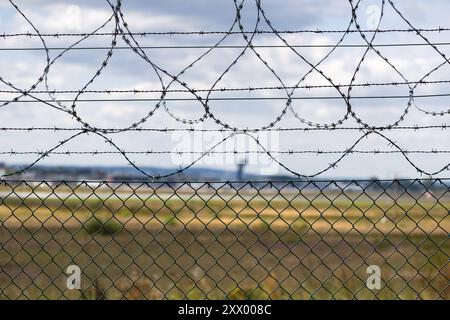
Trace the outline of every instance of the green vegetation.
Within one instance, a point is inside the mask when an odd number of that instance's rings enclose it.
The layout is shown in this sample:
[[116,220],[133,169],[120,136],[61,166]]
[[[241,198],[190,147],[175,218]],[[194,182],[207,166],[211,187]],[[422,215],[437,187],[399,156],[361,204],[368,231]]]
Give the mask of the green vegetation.
[[122,229],[123,227],[120,222],[113,218],[106,220],[102,220],[98,218],[92,218],[86,222],[83,226],[84,230],[86,230],[89,234],[93,235],[97,234],[111,236],[118,234]]

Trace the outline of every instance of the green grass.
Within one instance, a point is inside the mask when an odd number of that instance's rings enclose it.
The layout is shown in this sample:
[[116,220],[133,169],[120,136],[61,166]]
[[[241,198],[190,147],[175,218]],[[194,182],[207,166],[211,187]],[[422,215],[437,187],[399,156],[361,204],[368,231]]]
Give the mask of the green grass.
[[106,220],[101,219],[97,218],[90,218],[83,226],[85,231],[92,235],[99,234],[108,236],[112,236],[117,234],[124,228],[120,222],[113,218]]

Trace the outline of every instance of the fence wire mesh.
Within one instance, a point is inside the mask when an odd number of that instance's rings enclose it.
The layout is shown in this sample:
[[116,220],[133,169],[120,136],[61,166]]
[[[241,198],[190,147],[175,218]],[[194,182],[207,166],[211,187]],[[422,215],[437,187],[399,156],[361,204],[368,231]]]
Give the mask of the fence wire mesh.
[[[449,299],[448,283],[450,180],[432,180],[302,181],[264,182],[56,182],[2,181],[0,189],[0,299],[353,299]],[[78,266],[81,271],[81,289],[68,289],[68,266]],[[368,266],[378,266],[381,272],[381,288],[368,288]]]

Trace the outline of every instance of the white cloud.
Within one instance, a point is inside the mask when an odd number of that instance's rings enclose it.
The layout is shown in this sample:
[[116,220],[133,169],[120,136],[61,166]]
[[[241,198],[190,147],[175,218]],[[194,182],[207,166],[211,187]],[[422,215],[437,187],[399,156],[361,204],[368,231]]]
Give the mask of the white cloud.
[[[47,2],[36,8],[24,6],[24,12],[41,32],[84,32],[93,30],[112,15],[107,6],[93,7],[69,2],[54,4]],[[151,68],[130,50],[116,50],[109,64],[91,88],[102,89],[159,89],[160,85]],[[56,89],[79,89],[93,76],[104,58],[106,50],[100,51],[71,51],[55,64],[49,75],[50,87]],[[155,102],[102,102],[98,103],[80,103],[78,109],[83,118],[93,124],[104,127],[123,127],[134,123],[154,108]],[[243,127],[254,127],[270,123],[281,111],[286,101],[226,102],[210,102],[211,110],[230,124]],[[194,13],[183,15],[165,9],[163,14],[148,10],[132,9],[125,11],[131,30],[139,31],[196,30],[202,22]],[[12,104],[0,109],[0,119],[7,124],[20,126],[31,125],[49,126],[58,125],[76,126],[76,122],[69,116],[52,110],[48,106],[37,104]],[[215,88],[281,85],[249,49],[245,54]],[[42,72],[45,60],[44,52],[23,55],[14,52],[0,53],[7,58],[0,59],[1,76],[23,88],[33,83]],[[381,52],[411,80],[416,80],[443,60],[429,48],[415,48],[397,49],[380,48]],[[212,84],[239,53],[238,49],[216,49],[180,78],[196,89],[210,88]],[[310,68],[288,48],[256,49],[276,71],[287,85],[294,85]],[[337,131],[326,135],[310,136],[306,133],[296,132],[289,136],[280,136],[281,147],[287,149],[316,148],[328,149],[345,148],[357,139],[359,132],[341,136]],[[377,124],[386,124],[396,121],[406,104],[406,100],[353,100],[354,111],[365,121]],[[348,83],[364,49],[339,48],[319,67],[338,84]],[[308,120],[323,123],[330,123],[342,118],[347,109],[342,100],[328,100],[318,101],[296,100],[293,107]],[[302,0],[303,8],[318,25],[311,28],[330,29],[337,28],[337,18],[345,18],[348,7],[335,1],[318,1]],[[176,74],[205,50],[180,50],[147,50],[150,57],[164,69]],[[391,134],[399,144],[420,149],[445,148],[444,142],[450,139],[448,131],[417,131],[413,136],[395,132]],[[400,81],[400,79],[386,63],[372,52],[366,57],[355,82]],[[400,157],[393,162],[387,155],[382,159],[368,158],[359,172],[361,176],[380,175],[387,172],[401,174],[412,173]],[[218,37],[156,37],[138,38],[144,45],[170,44],[168,45],[213,43]],[[129,137],[124,145],[130,149],[171,147],[170,137],[154,138],[142,134]],[[168,102],[173,113],[191,119],[198,118],[205,111],[199,102]],[[338,39],[331,35],[285,35],[290,44],[330,44]],[[1,25],[8,32],[31,31],[31,26],[16,12],[8,20],[0,13]],[[282,158],[292,169],[313,172],[328,162],[321,160],[307,161],[299,157]],[[429,117],[412,108],[404,124],[443,124],[449,117]],[[383,88],[355,88],[352,95],[405,94],[407,87]],[[186,126],[174,122],[161,108],[145,125],[149,127]],[[268,91],[216,93],[212,97],[249,96],[254,97],[285,96],[280,92]],[[297,48],[299,52],[313,63],[319,61],[331,48]],[[37,38],[0,39],[1,46],[43,46]],[[354,175],[353,167],[362,166],[357,157],[350,157],[335,175]],[[330,89],[297,90],[296,97],[316,95],[337,96],[336,89]],[[33,147],[33,141],[15,140],[14,134],[2,133],[2,139],[10,142],[17,141],[17,148]],[[318,72],[312,72],[302,84],[329,84]],[[304,126],[288,112],[279,125],[287,127]],[[136,95],[115,93],[107,95],[90,94],[81,98],[100,97],[106,99],[136,97]],[[361,146],[369,149],[374,145],[387,148],[385,140],[373,138],[363,142]],[[421,5],[409,8],[411,14],[419,9],[443,15],[437,7]],[[274,37],[258,37],[258,44],[278,44],[283,43]],[[446,91],[445,87],[432,86],[420,89],[428,94]],[[51,146],[56,141],[50,134],[38,142]],[[240,35],[231,37],[226,44],[244,44]],[[382,41],[400,42],[406,39],[386,35]],[[99,45],[107,40],[100,37],[91,40],[88,45]],[[100,149],[103,144],[99,138],[88,147]],[[62,46],[70,41],[63,40],[47,39],[54,44]],[[434,37],[444,42],[449,34],[444,32]],[[168,97],[193,97],[190,93],[168,95]],[[357,34],[348,41],[353,43],[363,41]],[[424,166],[431,169],[437,163],[424,161]],[[290,8],[300,7],[299,1],[290,1]],[[218,127],[208,119],[205,124],[206,128]],[[398,23],[391,11],[389,23]],[[149,164],[158,164],[162,161],[148,158]],[[349,119],[344,125],[355,126],[355,120]],[[291,18],[289,26],[302,25]],[[138,97],[158,97],[158,94],[145,94]],[[274,22],[281,26],[283,21],[275,17]],[[110,31],[113,26],[111,22],[104,31]],[[438,76],[445,79],[446,74],[443,70]],[[406,40],[422,42],[418,37]],[[119,158],[110,161],[123,164]],[[62,94],[58,98],[74,96]],[[428,102],[420,101],[426,108]],[[175,84],[173,88],[183,88]]]

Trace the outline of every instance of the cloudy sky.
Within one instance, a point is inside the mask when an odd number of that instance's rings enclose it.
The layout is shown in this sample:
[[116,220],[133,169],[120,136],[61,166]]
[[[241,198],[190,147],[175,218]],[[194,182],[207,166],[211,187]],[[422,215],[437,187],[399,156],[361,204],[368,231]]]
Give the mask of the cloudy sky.
[[[221,42],[222,47],[210,51],[178,78],[194,89],[263,87],[280,86],[280,80],[287,86],[294,86],[311,69],[300,56],[315,64],[324,58],[343,33],[298,33],[282,35],[289,44],[310,46],[296,48],[298,55],[273,34],[257,34],[252,43],[258,46],[255,50],[279,78],[249,49],[232,65],[246,43],[241,34],[231,34]],[[201,31],[223,31],[232,28],[237,10],[232,0],[155,0],[149,1],[123,0],[122,12],[132,32]],[[35,32],[30,22],[42,33],[91,33],[112,17],[112,11],[106,0],[14,0],[29,22],[8,1],[2,0],[0,4],[0,34]],[[254,140],[258,140],[269,151],[294,151],[290,154],[274,154],[275,158],[293,171],[309,176],[321,171],[339,158],[341,154],[295,154],[300,150],[344,151],[360,139],[363,133],[355,130],[329,131],[283,131],[261,132],[250,137],[238,135],[217,146],[213,151],[222,152],[261,150]],[[427,81],[449,80],[449,64],[416,33],[386,33],[377,34],[374,45],[400,43],[418,45],[395,47],[383,46],[378,49],[396,68],[401,75],[372,51],[367,54],[355,78],[354,83],[403,82],[402,76],[409,81],[417,81],[439,65],[445,64],[429,75]],[[276,30],[344,30],[348,28],[352,13],[349,0],[263,0],[262,7]],[[286,104],[286,92],[282,90],[212,92],[208,106],[213,116],[232,127],[245,128],[265,127],[280,115]],[[124,128],[137,122],[154,109],[160,93],[86,93],[79,98],[83,100],[102,99],[102,102],[79,101],[75,109],[82,119],[91,126],[106,128]],[[85,86],[105,60],[112,36],[93,35],[62,55],[51,65],[47,83],[50,90],[79,90]],[[188,66],[222,38],[223,34],[195,35],[151,35],[135,37],[148,57],[159,69],[175,75]],[[111,60],[87,90],[161,90],[161,82],[151,65],[127,47],[125,42],[119,38]],[[43,73],[47,57],[39,37],[0,37],[0,77],[22,90],[29,89]],[[144,151],[199,152],[210,149],[229,135],[216,132],[209,133],[131,131],[106,135],[120,148],[129,151]],[[369,125],[384,126],[395,123],[402,115],[408,103],[408,98],[372,99],[357,98],[367,96],[409,96],[409,86],[353,87],[351,103],[356,116]],[[420,177],[415,168],[400,154],[364,154],[354,153],[344,158],[335,169],[326,172],[319,177]],[[383,132],[385,137],[373,134],[359,141],[354,150],[398,150],[389,140],[406,150],[450,150],[450,129],[426,129],[422,130],[395,130]],[[52,127],[77,128],[81,125],[69,114],[42,103],[20,102],[31,98],[22,98],[17,102],[0,106],[0,127]],[[293,94],[292,108],[298,116],[314,123],[329,124],[345,117],[347,106],[335,88],[300,89]],[[349,84],[366,48],[350,46],[365,43],[359,33],[346,35],[341,47],[336,49],[318,66],[334,84]],[[0,152],[46,151],[76,133],[72,131],[0,131]],[[394,2],[398,10],[417,28],[448,27],[449,2],[444,0],[423,1],[403,0]],[[169,93],[165,96],[167,109],[176,117],[193,120],[203,117],[204,106],[191,93]],[[184,167],[200,156],[196,154],[129,154],[129,158],[139,166]],[[53,155],[43,160],[41,164],[128,165],[121,155],[73,155]],[[211,117],[194,125],[178,122],[161,107],[139,127],[147,128],[221,129]],[[54,151],[116,151],[101,136],[90,134],[77,137]],[[413,104],[400,126],[437,126],[449,123],[449,115],[433,116],[420,111]],[[373,29],[378,24],[382,1],[364,0],[356,12],[361,29]],[[435,172],[449,163],[449,154],[408,154],[409,160],[426,172]],[[265,155],[248,154],[249,170],[265,174],[289,173]],[[197,166],[232,169],[246,156],[229,154],[213,154],[198,161]],[[44,37],[51,61],[81,37]],[[414,101],[418,107],[432,112],[449,109],[449,97],[417,97]],[[380,29],[410,28],[387,2]],[[245,30],[254,30],[257,13],[255,1],[245,0],[242,12],[242,25]],[[450,94],[448,83],[417,86],[414,95]],[[289,110],[274,128],[308,127]],[[0,159],[7,163],[27,164],[34,161],[38,155],[4,155]],[[317,72],[311,72],[300,85],[329,85],[328,81]],[[432,42],[449,43],[450,31],[423,33]],[[75,97],[74,93],[58,93],[53,96],[67,109]],[[7,101],[18,95],[6,92],[12,88],[2,82],[0,100]],[[97,32],[113,32],[116,22],[112,19]],[[359,126],[351,116],[341,126],[348,127]],[[448,55],[450,46],[444,44],[437,46],[441,52]],[[270,30],[263,18],[258,25],[258,30]],[[168,85],[171,78],[159,71],[164,85]],[[113,99],[135,99],[147,99],[147,101],[106,101]],[[179,83],[173,83],[169,89],[184,89]],[[35,94],[43,100],[51,99],[47,94]],[[46,90],[45,84],[41,81],[36,90]],[[263,100],[251,100],[238,98],[276,98]],[[205,100],[207,93],[199,92],[198,96]],[[232,31],[239,31],[239,25],[235,24]],[[449,176],[447,171],[438,176]]]

